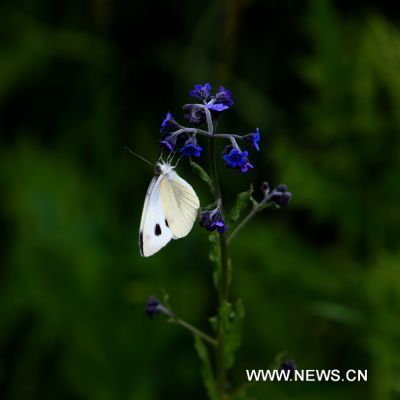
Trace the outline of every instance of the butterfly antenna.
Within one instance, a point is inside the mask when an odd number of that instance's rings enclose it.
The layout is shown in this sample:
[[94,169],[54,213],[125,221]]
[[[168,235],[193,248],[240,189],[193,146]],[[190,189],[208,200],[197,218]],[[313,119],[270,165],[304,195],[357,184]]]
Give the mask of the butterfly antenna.
[[170,156],[168,160],[168,164],[172,165],[172,162],[177,153],[177,150],[176,150],[172,152],[171,152]]
[[166,163],[169,164],[170,164],[170,160],[172,156],[173,158],[173,151],[171,151],[167,156]]
[[179,156],[175,165],[174,166],[175,169],[178,165],[178,164],[184,155],[185,154],[183,154]]
[[163,155],[164,149],[162,146],[161,151],[161,152],[157,162],[158,163],[161,161],[164,165],[165,163],[163,159]]
[[154,167],[155,164],[152,163],[143,157],[136,153],[126,146],[124,146],[124,150],[125,149],[130,153],[135,156],[144,161],[150,165]]

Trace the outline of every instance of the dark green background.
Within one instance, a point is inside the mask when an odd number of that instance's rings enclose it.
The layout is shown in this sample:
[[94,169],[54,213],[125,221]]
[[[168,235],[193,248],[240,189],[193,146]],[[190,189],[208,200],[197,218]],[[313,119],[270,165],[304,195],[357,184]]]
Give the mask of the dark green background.
[[[400,46],[399,13],[389,2],[309,1],[115,1],[99,0],[71,2],[14,0],[0,3],[0,185],[1,189],[0,294],[0,399],[205,399],[191,334],[160,319],[148,321],[142,310],[149,294],[161,295],[164,288],[177,314],[209,332],[208,317],[215,311],[216,297],[212,284],[206,232],[196,225],[188,238],[174,242],[150,259],[140,258],[136,237],[146,189],[153,169],[123,150],[125,144],[152,161],[158,158],[159,127],[166,110],[181,118],[181,106],[190,100],[187,94],[193,84],[209,81],[216,89],[221,83],[232,90],[236,106],[225,114],[218,128],[245,134],[258,126],[262,134],[262,152],[250,156],[256,168],[244,176],[219,164],[225,204],[232,204],[236,193],[267,180],[273,185],[285,182],[294,195],[289,208],[264,213],[236,238],[231,249],[234,270],[233,297],[242,297],[246,310],[243,344],[230,378],[235,386],[245,381],[245,368],[268,368],[282,350],[303,369],[368,369],[368,383],[256,384],[250,392],[258,399],[400,399],[400,253],[399,249],[400,203]],[[204,205],[212,200],[204,184],[193,175],[185,159],[177,171],[192,183]]]

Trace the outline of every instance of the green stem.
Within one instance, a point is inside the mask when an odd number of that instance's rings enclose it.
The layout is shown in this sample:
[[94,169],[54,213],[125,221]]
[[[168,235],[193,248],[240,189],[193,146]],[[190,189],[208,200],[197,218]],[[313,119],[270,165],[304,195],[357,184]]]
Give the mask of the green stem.
[[[219,317],[216,352],[216,374],[217,386],[220,397],[220,400],[227,399],[225,387],[226,379],[225,356],[225,333],[223,324],[220,317]],[[220,261],[221,271],[219,293],[219,301],[217,315],[219,316],[220,312],[224,303],[228,301],[229,282],[228,269],[228,256],[226,236],[222,233],[219,237],[220,253]],[[223,207],[217,169],[215,149],[215,142],[210,137],[209,142],[209,156],[211,177],[214,183],[217,205],[223,214]],[[206,113],[208,125],[208,129],[210,133],[214,134],[214,128],[209,110],[205,107],[204,108]]]
[[[218,316],[218,328],[216,354],[216,374],[217,386],[220,397],[221,400],[224,399],[226,375],[225,366],[225,334],[223,325]],[[219,240],[220,248],[220,261],[221,271],[219,293],[219,302],[217,311],[217,315],[219,315],[223,304],[226,300],[228,282],[227,281],[227,264],[225,268],[226,250],[226,242],[224,234],[220,234]],[[215,152],[215,142],[210,138],[209,148],[211,174],[216,192],[216,202],[222,213],[222,201],[216,165]]]
[[172,316],[172,321],[183,327],[188,330],[194,334],[199,336],[209,343],[210,344],[214,346],[217,346],[217,340],[185,321],[175,316],[173,318]]
[[219,240],[221,256],[221,279],[220,302],[221,304],[228,300],[229,290],[229,262],[228,253],[227,238],[225,234],[220,234]]
[[218,207],[222,208],[222,201],[218,175],[216,165],[215,147],[215,143],[210,137],[209,142],[209,160],[211,172],[211,177],[213,181],[213,185],[215,189],[215,194],[217,205]]
[[273,203],[267,203],[268,198],[265,196],[249,213],[236,227],[231,233],[227,239],[227,244],[230,244],[231,241],[239,232],[256,214],[265,209],[268,208],[275,206],[276,207]]
[[228,260],[227,243],[225,234],[224,233],[219,236],[221,273],[220,286],[219,300],[218,313],[218,328],[216,360],[217,370],[217,384],[221,400],[226,399],[226,385],[225,350],[225,332],[221,317],[220,311],[225,303],[228,302],[229,281],[228,270]]
[[260,210],[259,206],[256,206],[256,207],[252,209],[248,215],[240,222],[232,232],[227,239],[227,241],[228,245],[235,236]]

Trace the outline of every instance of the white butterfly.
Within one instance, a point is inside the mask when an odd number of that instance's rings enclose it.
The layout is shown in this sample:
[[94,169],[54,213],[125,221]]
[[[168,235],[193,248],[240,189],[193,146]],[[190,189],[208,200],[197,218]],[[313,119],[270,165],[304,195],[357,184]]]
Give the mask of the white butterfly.
[[155,169],[155,175],[150,183],[146,195],[141,219],[139,235],[139,244],[141,255],[145,257],[151,256],[162,248],[172,239],[178,239],[187,235],[191,230],[196,219],[200,205],[199,200],[191,185],[181,178],[176,173],[173,166],[168,163],[163,163],[157,162]]

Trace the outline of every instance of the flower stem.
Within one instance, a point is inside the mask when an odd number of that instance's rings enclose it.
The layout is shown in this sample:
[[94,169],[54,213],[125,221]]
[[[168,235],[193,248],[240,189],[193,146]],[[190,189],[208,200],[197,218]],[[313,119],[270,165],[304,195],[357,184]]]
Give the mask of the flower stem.
[[215,190],[215,194],[217,206],[221,209],[222,209],[222,203],[221,192],[220,188],[219,181],[216,164],[215,146],[215,142],[210,137],[209,142],[209,159],[211,174],[211,176]]
[[221,400],[226,398],[226,379],[225,356],[225,331],[220,312],[223,306],[228,300],[229,279],[228,272],[228,257],[226,236],[223,232],[219,237],[220,253],[220,259],[221,271],[218,313],[218,330],[216,354],[217,360],[216,359],[217,371],[217,385],[220,395]]
[[[226,385],[225,350],[225,332],[223,323],[219,315],[223,306],[228,300],[229,279],[228,272],[228,253],[226,237],[224,233],[219,235],[220,255],[220,272],[219,301],[217,313],[218,317],[218,327],[216,353],[216,381],[219,394],[221,400],[226,399]],[[216,199],[217,205],[223,214],[223,207],[217,169],[215,149],[215,143],[210,136],[209,143],[210,170],[215,189]],[[209,110],[205,107],[208,125],[208,131],[214,136],[214,128]]]
[[266,204],[266,199],[264,199],[258,203],[249,213],[236,227],[228,237],[227,240],[227,244],[230,244],[231,241],[247,223],[259,212],[266,208],[267,208],[271,206],[271,204]]
[[240,222],[232,232],[227,239],[227,243],[229,244],[234,237],[259,211],[258,207],[257,207],[253,209],[252,209],[248,215]]
[[185,132],[188,133],[193,133],[206,136],[212,138],[230,139],[232,138],[239,139],[244,139],[243,136],[235,134],[218,133],[218,134],[215,133],[213,134],[208,131],[196,128],[192,128],[181,126],[181,128],[176,131],[173,132],[173,135],[178,135]]
[[185,321],[173,315],[172,320],[175,324],[176,323],[181,326],[188,330],[194,334],[199,336],[209,343],[210,344],[214,346],[217,346],[217,340]]
[[229,290],[229,267],[228,248],[227,244],[228,244],[226,235],[223,232],[219,237],[220,250],[221,254],[221,283],[220,298],[221,296],[220,302],[221,304],[228,300]]
[[[225,368],[225,334],[223,325],[220,318],[218,316],[218,327],[216,353],[216,374],[217,386],[220,397],[221,400],[224,399],[226,375]],[[217,315],[219,315],[222,306],[226,300],[228,283],[227,276],[227,249],[225,235],[221,233],[219,237],[220,253],[220,266],[221,270],[220,273],[219,300]],[[218,179],[215,156],[215,142],[210,138],[209,145],[209,149],[211,174],[216,192],[216,199],[218,207],[222,210],[222,202],[220,189]]]

